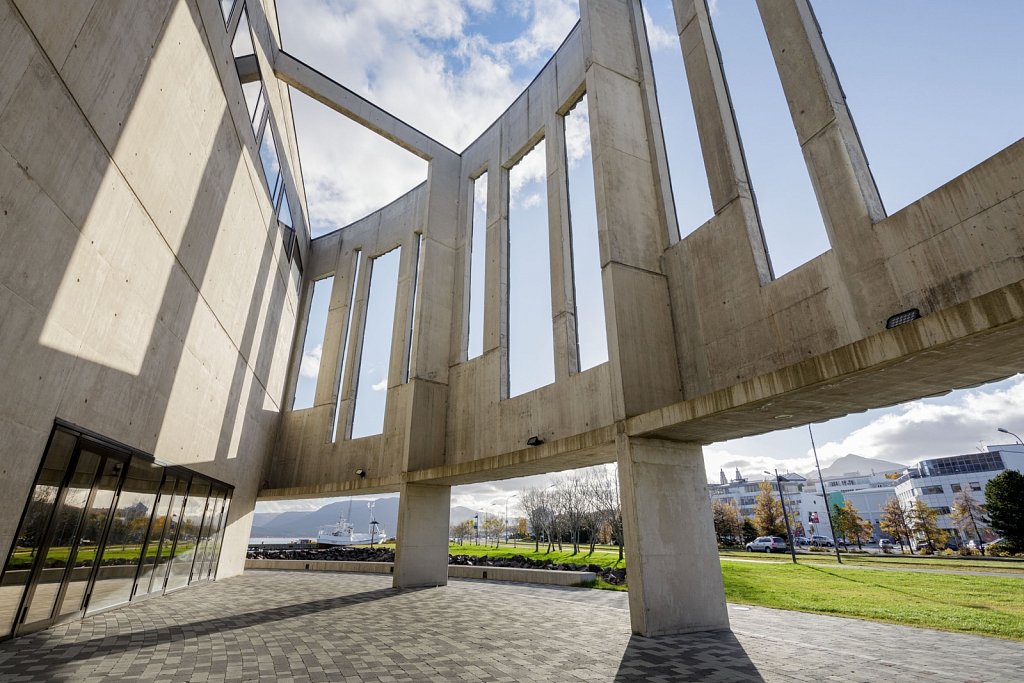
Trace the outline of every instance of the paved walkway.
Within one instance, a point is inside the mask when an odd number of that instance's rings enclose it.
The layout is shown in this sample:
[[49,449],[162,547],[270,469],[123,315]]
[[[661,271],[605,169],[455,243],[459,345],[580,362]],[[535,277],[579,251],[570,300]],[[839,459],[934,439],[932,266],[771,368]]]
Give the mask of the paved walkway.
[[630,636],[625,593],[455,580],[447,588],[397,591],[390,588],[390,576],[323,573],[250,572],[243,576],[200,586],[0,644],[0,682],[118,680],[173,681],[823,681],[1019,681],[1024,679],[1024,645],[1016,642],[760,608],[729,606],[733,632],[650,638]]

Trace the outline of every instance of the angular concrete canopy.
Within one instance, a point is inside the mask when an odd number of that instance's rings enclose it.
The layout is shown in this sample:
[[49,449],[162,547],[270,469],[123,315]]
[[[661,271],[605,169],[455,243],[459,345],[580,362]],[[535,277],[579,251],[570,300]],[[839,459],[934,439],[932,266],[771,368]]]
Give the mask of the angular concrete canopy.
[[[633,629],[648,634],[728,626],[705,489],[701,444],[825,419],[1006,377],[1024,367],[1024,139],[891,216],[886,215],[808,0],[757,1],[833,248],[781,278],[773,278],[707,7],[702,0],[673,0],[715,216],[688,237],[678,240],[662,132],[648,47],[639,0],[581,0],[581,20],[524,93],[469,147],[458,154],[281,50],[273,0],[245,3],[256,50],[236,61],[230,43],[243,11],[239,0],[225,20],[217,0],[96,1],[65,6],[31,0],[0,0],[0,322],[0,495],[0,552],[7,552],[55,418],[72,423],[171,463],[185,465],[235,486],[220,575],[240,572],[254,500],[402,491],[396,586],[445,584],[449,486],[610,462],[621,468]],[[337,232],[309,241],[287,86],[297,89],[429,162],[428,181],[386,207]],[[554,383],[508,398],[508,170],[540,139],[546,140]],[[609,361],[578,371],[563,117],[584,92],[588,98]],[[370,271],[355,265],[402,246],[383,433],[349,439]],[[313,281],[335,276],[313,408],[290,411]],[[472,180],[487,171],[483,355],[467,360]],[[283,187],[267,191],[258,154],[268,131],[275,131]],[[262,81],[267,113],[254,129],[241,84]],[[293,207],[295,238],[277,220],[281,192]],[[890,330],[889,317],[913,309],[920,316]]]

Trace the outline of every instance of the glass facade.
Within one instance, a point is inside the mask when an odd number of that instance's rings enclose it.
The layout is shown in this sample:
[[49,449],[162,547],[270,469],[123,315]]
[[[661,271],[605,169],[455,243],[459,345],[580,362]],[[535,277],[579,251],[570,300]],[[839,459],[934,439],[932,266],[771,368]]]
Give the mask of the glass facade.
[[185,469],[162,466],[146,456],[59,424],[54,431],[22,516],[16,539],[0,574],[0,638],[27,633],[152,594],[215,577],[232,488]]

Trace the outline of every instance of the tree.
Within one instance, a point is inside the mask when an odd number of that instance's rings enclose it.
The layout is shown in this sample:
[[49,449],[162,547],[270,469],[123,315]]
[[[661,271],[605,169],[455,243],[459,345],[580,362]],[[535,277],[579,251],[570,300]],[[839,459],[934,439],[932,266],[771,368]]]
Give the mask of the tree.
[[601,530],[600,534],[618,546],[620,561],[623,555],[622,526],[622,517],[617,465],[595,467],[587,471],[588,475],[589,493],[592,499],[592,509],[595,515],[596,529]]
[[843,507],[833,505],[833,527],[837,536],[841,535],[848,542],[851,538],[857,544],[858,549],[862,549],[862,542],[870,539],[873,534],[873,524],[868,520],[864,520],[850,500],[846,500]]
[[985,508],[978,503],[967,491],[962,491],[955,496],[950,512],[950,517],[961,534],[965,538],[973,534],[977,539],[979,548],[984,555],[982,531],[987,521],[985,514]]
[[535,551],[539,552],[539,545],[540,539],[548,528],[548,520],[551,515],[551,511],[547,498],[546,491],[534,487],[520,490],[518,496],[519,505],[522,509],[527,520],[535,541]]
[[785,527],[780,500],[774,495],[774,491],[770,482],[764,481],[759,484],[760,491],[755,499],[754,518],[753,523],[759,534],[763,536],[783,536],[785,532]]
[[564,521],[573,546],[573,554],[579,553],[579,545],[580,531],[584,524],[591,505],[591,498],[586,474],[574,472],[558,479],[555,484],[554,497],[557,502],[556,506]]
[[928,506],[925,502],[917,498],[911,506],[906,515],[911,532],[919,539],[923,537],[926,543],[933,549],[942,547],[948,539],[949,534],[938,526],[939,511]]
[[487,515],[482,524],[482,529],[487,540],[493,539],[495,544],[497,548],[504,533],[505,526],[503,518],[493,515]]
[[758,533],[756,528],[750,519],[744,517],[742,524],[742,539],[744,543],[750,542],[756,539]]
[[890,497],[883,505],[881,510],[882,514],[880,524],[881,530],[897,541],[900,545],[902,553],[906,540],[906,546],[911,548],[911,555],[914,551],[910,544],[910,526],[905,512],[899,500],[895,497]]
[[725,502],[714,500],[712,506],[715,533],[719,544],[735,543],[742,537],[743,525],[743,520],[737,507],[731,501]]
[[464,539],[473,535],[473,519],[468,519],[452,526],[451,529],[452,536],[459,545],[463,544]]
[[1015,470],[1005,470],[988,482],[985,488],[986,506],[992,528],[1003,537],[1005,544],[1009,546],[1010,551],[1015,553],[1024,551],[1024,474]]

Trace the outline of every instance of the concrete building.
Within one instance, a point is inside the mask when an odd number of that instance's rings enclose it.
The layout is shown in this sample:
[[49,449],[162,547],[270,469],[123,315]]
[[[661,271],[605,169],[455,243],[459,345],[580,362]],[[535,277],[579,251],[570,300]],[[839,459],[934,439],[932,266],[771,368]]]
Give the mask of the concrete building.
[[[760,491],[760,483],[765,480],[771,484],[774,496],[778,499],[780,483],[775,478],[762,476],[752,481],[742,477],[738,468],[732,480],[727,480],[722,470],[719,484],[708,484],[710,499],[732,504],[737,507],[744,518],[754,518],[756,498]],[[799,513],[803,505],[802,493],[805,487],[805,480],[803,476],[793,473],[779,474],[783,480],[781,485],[788,511],[792,512],[798,520],[803,518]]]
[[[692,99],[715,216],[680,240],[660,117],[641,8],[638,0],[585,0],[580,21],[532,83],[480,137],[461,152],[453,151],[281,50],[274,0],[96,0],[77,2],[0,0],[0,557],[0,638],[201,581],[240,573],[255,500],[398,491],[401,495],[395,587],[445,585],[450,485],[618,462],[628,556],[632,628],[643,635],[726,628],[728,621],[703,472],[702,444],[830,418],[1008,376],[1024,369],[1024,140],[1015,143],[891,216],[884,209],[831,60],[807,0],[757,3],[832,248],[782,277],[774,277],[707,7],[701,0],[673,0],[687,83]],[[427,181],[386,207],[335,233],[311,241],[287,88],[298,90],[429,162]],[[551,338],[554,382],[516,396],[509,391],[509,169],[545,140],[551,320],[536,328]],[[587,94],[608,362],[580,371],[563,118]],[[396,301],[386,312],[393,328],[382,432],[351,438],[373,260],[400,248]],[[310,304],[316,282],[331,283],[326,333],[312,408],[291,410]],[[469,298],[479,285],[484,304],[482,355],[467,356]],[[473,185],[485,170],[489,178],[482,245],[472,241]],[[482,282],[471,282],[472,251],[487,256]],[[114,543],[131,557],[112,565]]]
[[973,540],[973,535],[964,539],[949,515],[957,494],[965,492],[981,505],[985,505],[985,485],[993,478],[1009,468],[1024,473],[1024,446],[1014,444],[990,446],[987,452],[981,452],[922,460],[906,470],[895,482],[895,492],[904,509],[909,509],[917,499],[940,512],[938,523],[939,527],[950,533],[953,539]]

